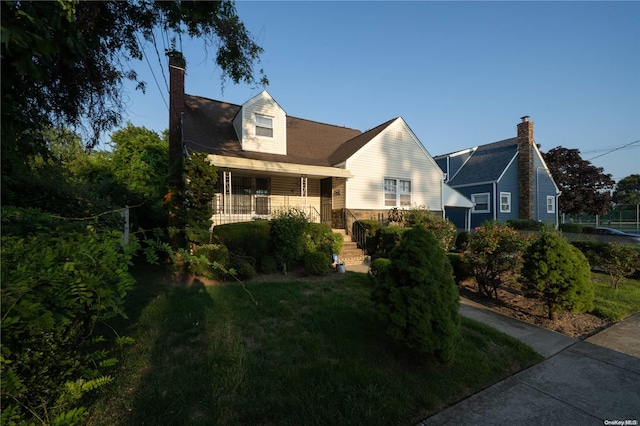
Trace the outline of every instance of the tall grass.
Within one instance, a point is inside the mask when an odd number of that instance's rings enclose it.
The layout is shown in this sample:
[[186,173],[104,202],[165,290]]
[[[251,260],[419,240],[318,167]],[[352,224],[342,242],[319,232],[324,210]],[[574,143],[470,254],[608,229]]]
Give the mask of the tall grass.
[[322,282],[281,282],[248,284],[247,288],[258,302],[256,306],[242,287],[235,285],[205,287],[196,281],[191,287],[169,286],[155,274],[146,274],[139,287],[143,305],[127,327],[138,343],[123,354],[124,361],[116,373],[116,384],[93,404],[90,424],[109,425],[173,424],[177,425],[246,424],[298,425],[303,424],[412,424],[501,379],[540,360],[540,356],[527,346],[486,326],[463,318],[461,328],[464,342],[451,365],[442,365],[433,359],[408,353],[387,338],[382,325],[376,320],[369,297],[370,289],[366,275],[349,273],[343,280]]

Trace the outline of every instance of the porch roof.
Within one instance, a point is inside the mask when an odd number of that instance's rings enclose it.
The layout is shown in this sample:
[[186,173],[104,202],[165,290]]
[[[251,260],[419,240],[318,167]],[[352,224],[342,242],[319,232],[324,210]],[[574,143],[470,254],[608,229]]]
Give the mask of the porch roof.
[[303,164],[279,162],[226,156],[221,155],[209,154],[207,157],[211,164],[219,168],[225,168],[243,170],[273,174],[285,174],[292,175],[323,178],[328,177],[334,177],[351,178],[352,174],[347,169],[332,167]]
[[442,184],[443,190],[443,205],[446,207],[456,207],[470,209],[474,206],[473,202],[459,192],[448,185],[444,183]]

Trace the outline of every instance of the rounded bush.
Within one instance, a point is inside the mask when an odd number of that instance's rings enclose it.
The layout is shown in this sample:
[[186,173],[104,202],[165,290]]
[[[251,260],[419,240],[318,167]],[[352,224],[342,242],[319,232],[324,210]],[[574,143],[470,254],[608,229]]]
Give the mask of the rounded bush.
[[413,349],[426,353],[432,353],[443,362],[448,362],[453,358],[459,338],[459,295],[452,276],[452,268],[444,250],[433,235],[422,227],[406,230],[398,246],[392,250],[389,256],[389,266],[379,270],[375,279],[375,286],[371,296],[378,316],[387,323],[386,331],[393,337]]
[[471,235],[468,231],[464,231],[457,234],[455,241],[455,245],[456,249],[460,252],[464,252],[465,251],[469,248],[469,244],[471,239]]
[[554,233],[543,233],[529,247],[523,257],[522,275],[524,280],[523,291],[537,295],[546,301],[549,311],[549,318],[556,319],[558,313],[563,311],[582,312],[587,312],[593,309],[594,290],[591,280],[589,263],[583,254],[559,235]]
[[254,266],[245,258],[240,257],[236,257],[231,259],[231,267],[236,271],[235,277],[241,280],[250,280],[256,276],[256,272]]
[[189,266],[190,273],[212,279],[222,279],[225,274],[222,270],[213,267],[207,263],[215,264],[216,263],[225,268],[227,268],[229,261],[229,253],[227,247],[221,244],[206,244],[196,248],[193,253],[194,257],[198,257],[203,256],[207,262],[192,262]]
[[313,275],[325,275],[329,273],[331,262],[331,257],[326,254],[326,253],[318,251],[318,252],[307,253],[304,258],[304,267],[306,272]]
[[275,257],[271,255],[267,255],[262,258],[260,262],[261,272],[265,274],[272,274],[276,272],[277,272],[278,266],[277,261]]
[[453,269],[453,274],[456,285],[460,285],[464,281],[468,279],[473,277],[473,271],[469,264],[466,260],[463,254],[452,253],[448,253],[447,256],[450,262]]

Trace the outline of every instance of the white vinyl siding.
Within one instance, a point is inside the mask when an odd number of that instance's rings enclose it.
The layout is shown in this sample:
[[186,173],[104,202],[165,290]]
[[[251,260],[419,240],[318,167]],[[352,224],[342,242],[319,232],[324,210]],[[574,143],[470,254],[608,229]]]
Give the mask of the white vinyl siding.
[[[242,149],[246,151],[255,151],[259,152],[286,155],[286,114],[272,97],[265,90],[245,103],[242,107],[240,114],[242,117],[242,134],[238,135],[242,145]],[[234,126],[237,124],[234,119]]]
[[507,192],[500,192],[500,212],[503,213],[510,213],[511,211],[511,193]]
[[490,213],[490,193],[480,193],[471,195],[471,200],[474,204],[473,213]]
[[547,196],[546,199],[547,213],[555,213],[555,197],[553,196]]
[[[407,207],[414,204],[421,205],[430,210],[437,211],[442,211],[442,179],[443,173],[429,154],[401,118],[399,118],[353,155],[346,162],[345,167],[354,176],[346,181],[346,208],[353,209],[387,209],[391,207],[387,205],[391,198],[384,189],[384,178],[401,180],[409,182],[411,193],[405,193],[403,199],[398,201],[394,206],[400,206],[400,202],[408,202]],[[397,140],[400,131],[403,137]]]

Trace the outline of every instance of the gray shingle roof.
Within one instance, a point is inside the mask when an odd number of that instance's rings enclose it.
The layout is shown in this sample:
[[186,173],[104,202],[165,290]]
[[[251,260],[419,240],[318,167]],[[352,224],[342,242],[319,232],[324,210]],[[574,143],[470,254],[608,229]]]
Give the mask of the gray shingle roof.
[[376,135],[374,131],[383,125],[364,133],[355,129],[331,125],[294,117],[287,116],[287,155],[272,154],[248,151],[243,151],[233,126],[233,119],[242,106],[191,95],[185,95],[185,109],[183,119],[183,139],[187,147],[196,151],[219,155],[267,161],[324,166],[332,166],[346,159]]
[[505,140],[480,146],[477,149],[457,174],[448,182],[450,186],[456,186],[476,183],[497,181],[500,176],[504,171],[511,160],[517,152],[518,148],[517,138],[511,138]]

